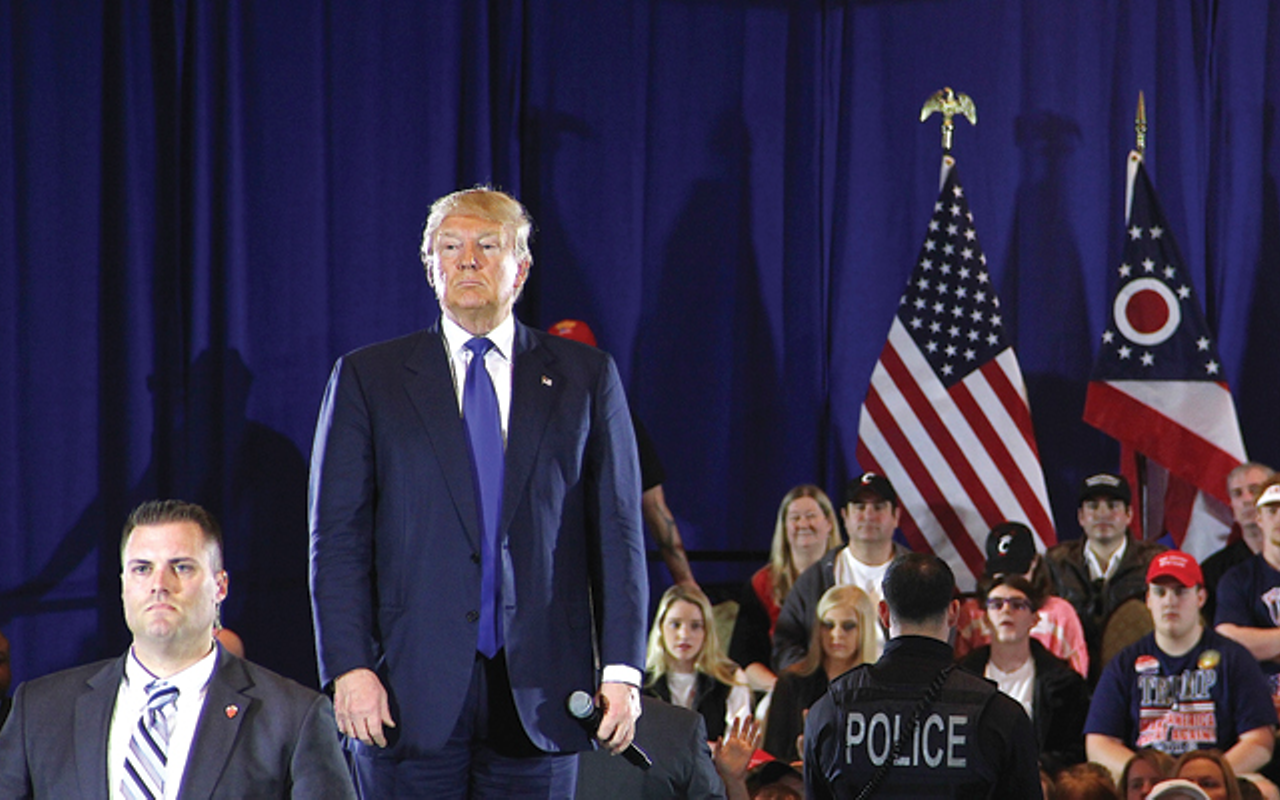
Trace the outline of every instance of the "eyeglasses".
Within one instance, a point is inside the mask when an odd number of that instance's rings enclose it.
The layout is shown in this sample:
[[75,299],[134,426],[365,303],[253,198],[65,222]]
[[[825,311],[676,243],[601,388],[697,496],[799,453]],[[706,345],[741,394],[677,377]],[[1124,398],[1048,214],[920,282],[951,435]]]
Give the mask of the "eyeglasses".
[[1025,598],[1013,598],[991,597],[986,600],[985,606],[987,610],[1001,611],[1007,604],[1013,611],[1030,611],[1032,607],[1031,601]]

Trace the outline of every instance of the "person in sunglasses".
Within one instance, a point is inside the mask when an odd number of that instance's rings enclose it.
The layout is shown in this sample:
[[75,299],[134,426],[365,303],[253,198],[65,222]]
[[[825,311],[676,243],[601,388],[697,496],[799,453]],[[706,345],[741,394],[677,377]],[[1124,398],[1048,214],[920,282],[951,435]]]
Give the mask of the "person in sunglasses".
[[1066,663],[1051,653],[1031,635],[1039,619],[1038,610],[1044,598],[1024,576],[1010,574],[995,577],[982,600],[984,609],[982,620],[989,637],[989,643],[972,651],[959,663],[962,669],[993,681],[1003,692],[1019,702],[1032,720],[1040,747],[1040,765],[1050,775],[1085,760],[1083,729],[1091,693],[1084,678]]
[[1277,718],[1266,680],[1255,658],[1242,646],[1206,626],[1201,613],[1206,598],[1200,566],[1191,555],[1178,551],[1168,551],[1155,557],[1148,568],[1146,604],[1153,618],[1154,630],[1120,652],[1104,669],[1093,698],[1085,726],[1085,742],[1088,759],[1105,765],[1118,777],[1127,761],[1139,747],[1152,747],[1175,757],[1196,749],[1218,748],[1238,773],[1256,772],[1271,759]]

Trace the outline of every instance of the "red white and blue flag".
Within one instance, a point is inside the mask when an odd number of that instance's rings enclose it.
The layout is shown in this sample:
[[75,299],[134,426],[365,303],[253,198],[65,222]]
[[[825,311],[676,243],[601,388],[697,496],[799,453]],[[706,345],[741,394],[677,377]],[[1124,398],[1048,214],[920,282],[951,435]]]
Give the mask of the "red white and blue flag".
[[1225,544],[1232,522],[1226,486],[1227,473],[1247,459],[1232,397],[1222,373],[1222,364],[1184,263],[1139,154],[1129,154],[1125,243],[1117,273],[1119,282],[1088,390],[1083,420],[1121,442],[1122,470],[1138,490],[1134,504],[1136,533],[1155,540],[1168,532],[1176,546],[1202,560]]
[[962,588],[970,588],[983,571],[987,533],[998,523],[1009,520],[1023,522],[1039,536],[1038,549],[1057,542],[1021,371],[1004,327],[1002,311],[953,160],[948,157],[943,162],[943,183],[920,253],[900,303],[861,410],[856,456],[862,468],[888,476],[899,494],[903,511],[901,528],[914,550],[934,552],[950,563]]

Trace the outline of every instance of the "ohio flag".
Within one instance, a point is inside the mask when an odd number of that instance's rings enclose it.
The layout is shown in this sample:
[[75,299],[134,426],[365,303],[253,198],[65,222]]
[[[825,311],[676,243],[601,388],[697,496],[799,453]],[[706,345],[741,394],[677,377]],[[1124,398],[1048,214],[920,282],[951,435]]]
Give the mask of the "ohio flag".
[[1122,446],[1122,468],[1135,486],[1135,523],[1138,535],[1155,539],[1167,532],[1178,547],[1202,560],[1225,544],[1232,521],[1225,484],[1228,471],[1247,459],[1232,397],[1222,373],[1222,365],[1184,263],[1138,152],[1129,154],[1125,242],[1121,264],[1117,268],[1118,285],[1087,394],[1084,421],[1118,440]]

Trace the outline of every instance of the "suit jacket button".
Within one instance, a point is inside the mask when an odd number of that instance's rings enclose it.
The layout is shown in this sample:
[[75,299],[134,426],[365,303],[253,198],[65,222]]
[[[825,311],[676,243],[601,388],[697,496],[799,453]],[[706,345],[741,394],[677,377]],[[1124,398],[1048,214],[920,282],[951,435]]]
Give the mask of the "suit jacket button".
[[466,620],[471,623],[477,622],[479,618],[479,613],[473,610],[467,612],[466,616]]
[[472,552],[471,557],[472,563],[479,564],[481,561],[481,557],[479,553]]

